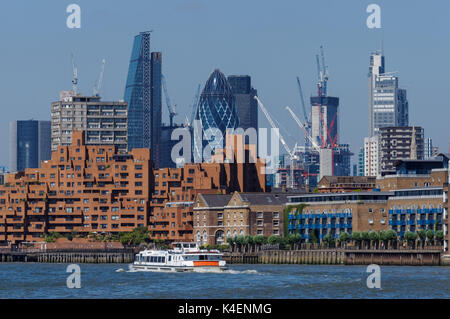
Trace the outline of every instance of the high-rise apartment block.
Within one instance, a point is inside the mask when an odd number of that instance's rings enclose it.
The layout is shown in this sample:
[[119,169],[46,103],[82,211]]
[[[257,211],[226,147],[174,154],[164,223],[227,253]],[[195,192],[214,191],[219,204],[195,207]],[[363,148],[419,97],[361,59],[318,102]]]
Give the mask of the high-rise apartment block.
[[379,140],[377,135],[372,137],[366,137],[364,140],[364,152],[363,156],[364,162],[364,176],[378,176],[380,172],[380,161],[379,144]]
[[424,132],[423,128],[416,126],[412,126],[408,127],[386,127],[380,128],[379,135],[380,168],[382,176],[396,170],[394,165],[397,160],[403,159],[420,160],[424,159]]
[[368,78],[369,100],[369,137],[376,135],[381,127],[394,126],[408,126],[409,121],[408,116],[408,103],[406,94],[406,90],[398,88],[398,77],[385,72],[385,59],[382,53],[377,52],[371,54]]
[[59,145],[68,146],[72,144],[72,134],[74,130],[82,130],[86,131],[84,144],[89,145],[115,145],[118,149],[122,153],[127,151],[127,123],[128,111],[126,102],[103,102],[99,96],[90,96],[74,95],[72,91],[62,91],[60,95],[60,100],[51,104],[51,147],[52,151],[56,150]]
[[161,52],[150,52],[150,32],[142,32],[136,36],[135,35],[130,61],[125,91],[124,95],[124,99],[128,104],[128,150],[135,148],[151,148],[151,155],[156,167],[159,167],[159,163],[161,138],[162,105],[161,100],[161,79],[162,57]]
[[50,129],[51,125],[50,121],[24,120],[26,121],[15,121],[10,123],[10,169],[12,172],[24,170],[26,168],[36,168],[40,167],[41,161],[51,159],[51,131]]
[[258,107],[257,102],[254,98],[257,94],[257,90],[252,87],[251,82],[251,77],[247,75],[240,76],[236,75],[232,75],[227,77],[233,94],[235,98],[239,116],[240,122],[240,127],[245,130],[249,128],[255,128],[255,130],[258,130]]

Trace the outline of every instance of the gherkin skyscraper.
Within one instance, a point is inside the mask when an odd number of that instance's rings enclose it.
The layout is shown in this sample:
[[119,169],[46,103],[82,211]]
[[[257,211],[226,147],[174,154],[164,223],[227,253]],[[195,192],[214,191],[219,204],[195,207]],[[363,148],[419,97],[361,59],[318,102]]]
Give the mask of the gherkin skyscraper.
[[[234,129],[239,127],[239,118],[235,99],[230,86],[224,74],[219,69],[215,69],[210,75],[201,94],[197,107],[195,118],[201,126],[201,130],[194,130],[194,158],[197,163],[199,159],[203,159],[203,151],[208,145],[212,153],[217,149],[223,148],[224,146],[227,129]],[[198,135],[203,134],[203,139]],[[204,160],[208,159],[206,155]]]

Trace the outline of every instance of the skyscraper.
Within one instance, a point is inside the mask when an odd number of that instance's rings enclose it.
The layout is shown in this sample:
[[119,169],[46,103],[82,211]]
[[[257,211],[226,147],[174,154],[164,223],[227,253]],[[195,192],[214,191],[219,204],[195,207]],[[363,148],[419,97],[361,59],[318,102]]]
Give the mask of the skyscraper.
[[376,135],[381,127],[394,126],[408,126],[409,119],[408,112],[409,107],[405,90],[398,87],[398,77],[385,72],[385,59],[382,53],[376,52],[371,54],[368,78],[369,108],[369,116],[368,129],[369,137]]
[[245,130],[249,128],[255,128],[255,130],[258,130],[258,106],[257,102],[254,98],[257,94],[257,90],[252,87],[251,82],[251,77],[247,75],[232,75],[228,77],[228,81],[230,85],[232,91],[235,98],[238,111],[240,123],[240,127]]
[[312,139],[319,145],[329,146],[338,144],[338,113],[339,99],[338,97],[322,96],[317,96],[310,99],[312,108],[312,134]]
[[150,52],[150,32],[141,32],[139,35],[135,36],[131,56],[126,86],[125,90],[124,99],[128,104],[128,150],[135,148],[152,148],[151,154],[156,166],[159,162],[159,146],[161,138],[161,70],[162,58],[160,52]]
[[39,168],[41,161],[51,159],[51,122],[49,121],[25,120],[27,121],[15,121],[10,123],[10,171],[22,171],[26,168]]
[[235,99],[230,86],[225,76],[220,70],[216,69],[210,75],[201,94],[195,115],[195,120],[199,121],[200,128],[194,128],[194,162],[205,160],[209,158],[203,158],[203,151],[207,146],[212,153],[217,149],[223,148],[227,130],[238,128],[240,122]]

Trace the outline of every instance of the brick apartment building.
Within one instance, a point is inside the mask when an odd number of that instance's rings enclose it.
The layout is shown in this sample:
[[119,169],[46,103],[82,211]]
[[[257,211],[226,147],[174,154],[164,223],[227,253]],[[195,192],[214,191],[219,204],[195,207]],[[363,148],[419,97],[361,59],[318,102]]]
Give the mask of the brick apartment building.
[[376,184],[376,176],[325,176],[318,182],[318,191],[321,193],[327,193],[348,192],[360,190],[361,191],[370,191],[374,189]]
[[[224,193],[236,191],[265,191],[264,164],[259,160],[252,164],[238,163],[209,163],[187,164],[182,168],[175,168],[154,170],[150,155],[150,149],[134,149],[127,154],[120,154],[115,145],[85,145],[85,132],[74,131],[71,146],[59,146],[52,154],[52,160],[42,162],[41,169],[30,169],[9,175],[5,185],[0,186],[0,243],[6,244],[27,241],[41,241],[44,233],[55,232],[66,234],[74,231],[80,233],[108,233],[115,234],[133,229],[140,226],[148,227],[154,239],[177,240],[193,240],[193,222],[192,203],[197,193]],[[247,147],[246,154],[251,150]]]
[[284,222],[283,217],[283,209],[288,194],[260,193],[244,193],[236,192],[232,195],[204,194],[200,194],[196,197],[194,209],[194,233],[195,241],[202,244],[221,244],[226,243],[227,238],[247,235],[254,236],[258,235],[269,236],[273,235],[280,236],[284,236],[283,226]]

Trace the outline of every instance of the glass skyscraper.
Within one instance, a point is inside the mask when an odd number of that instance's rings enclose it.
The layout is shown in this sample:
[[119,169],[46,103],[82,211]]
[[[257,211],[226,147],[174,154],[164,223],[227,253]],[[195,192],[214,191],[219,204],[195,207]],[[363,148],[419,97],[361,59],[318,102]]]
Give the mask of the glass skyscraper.
[[159,164],[159,147],[161,136],[161,72],[162,58],[160,52],[150,52],[150,32],[142,32],[134,38],[126,85],[124,99],[128,104],[128,150],[135,148],[151,148],[151,156],[155,163],[156,168]]
[[27,121],[15,121],[10,123],[10,170],[13,172],[18,171],[22,171],[26,168],[39,168],[41,160],[47,160],[51,158],[51,122],[49,121],[25,120]]
[[[234,96],[226,77],[220,70],[215,69],[209,77],[201,94],[194,120],[198,120],[201,126],[201,130],[194,129],[194,158],[195,162],[209,159],[203,157],[203,151],[208,145],[212,154],[217,149],[223,148],[227,129],[234,129],[239,127],[239,117]],[[202,134],[203,138],[202,141],[199,134]]]

